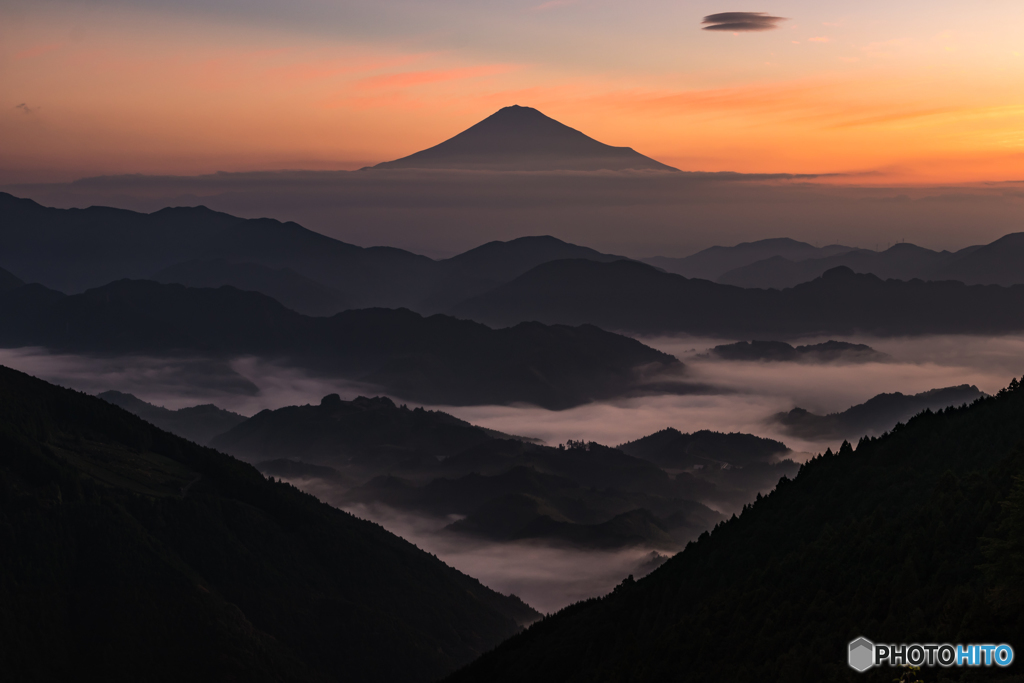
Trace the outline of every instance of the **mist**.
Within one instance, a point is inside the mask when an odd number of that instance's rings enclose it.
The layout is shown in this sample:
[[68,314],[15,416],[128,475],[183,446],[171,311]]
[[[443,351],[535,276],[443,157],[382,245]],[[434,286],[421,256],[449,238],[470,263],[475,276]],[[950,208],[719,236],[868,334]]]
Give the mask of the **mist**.
[[[695,395],[650,395],[588,404],[559,412],[526,405],[431,406],[478,425],[554,445],[572,439],[616,445],[671,427],[687,433],[707,429],[723,432],[745,432],[782,441],[792,450],[784,456],[800,462],[840,443],[793,438],[768,418],[797,406],[819,413],[839,412],[883,392],[916,393],[942,387],[972,383],[989,395],[1006,386],[1011,378],[1024,373],[1024,336],[979,337],[934,336],[906,338],[847,337],[842,340],[866,344],[892,357],[892,362],[844,363],[743,362],[718,360],[705,354],[710,347],[734,340],[686,337],[660,337],[641,340],[684,361],[686,381],[707,385],[709,391]],[[305,372],[249,357],[225,360],[136,357],[115,358],[54,354],[34,348],[0,350],[0,363],[67,387],[93,394],[111,389],[131,393],[148,402],[174,409],[208,402],[244,415],[290,405],[317,404],[325,394],[338,393],[345,399],[382,394],[373,387],[313,376]],[[501,593],[514,593],[542,612],[551,613],[573,602],[606,593],[626,576],[643,574],[652,549],[639,547],[613,551],[587,550],[528,542],[503,543],[458,536],[440,530],[452,521],[396,511],[382,506],[349,506],[347,511],[377,523]],[[319,479],[304,479],[291,482],[329,503],[344,507],[344,488]],[[706,503],[727,515],[743,502]],[[817,343],[824,339],[806,339],[800,343]]]
[[291,483],[361,518],[370,520],[443,560],[447,564],[479,580],[485,585],[504,594],[514,594],[542,613],[551,614],[572,603],[608,593],[628,575],[638,578],[655,568],[666,555],[640,547],[612,551],[580,549],[534,542],[495,542],[446,533],[440,530],[455,519],[432,518],[404,513],[383,506],[345,505],[337,501],[337,492],[325,483],[315,480],[298,480]]
[[[1024,374],[1024,335],[984,337],[947,335],[899,338],[843,337],[847,341],[866,344],[893,357],[892,363],[799,363],[724,361],[706,357],[708,348],[735,340],[695,337],[640,338],[643,343],[676,356],[685,363],[684,381],[709,387],[698,394],[638,396],[619,400],[596,402],[557,412],[527,405],[495,405],[473,406],[424,405],[484,427],[554,445],[571,439],[618,445],[671,426],[687,433],[703,429],[725,432],[745,432],[786,442],[798,460],[840,445],[829,441],[807,441],[788,436],[766,418],[798,406],[821,414],[842,411],[881,393],[913,394],[941,387],[971,384],[991,395],[1007,385],[1010,379]],[[265,409],[319,402],[322,397],[335,392],[347,401],[360,396],[387,395],[373,386],[312,375],[302,370],[248,357],[226,361],[197,358],[99,357],[49,353],[41,349],[0,349],[0,363],[57,384],[93,394],[112,389],[133,394],[145,401],[172,409],[207,403],[248,416]],[[825,338],[798,340],[798,343],[818,343]],[[391,396],[397,403],[409,403],[400,396]]]
[[378,170],[374,171],[223,173],[201,176],[117,176],[85,179],[70,183],[2,186],[2,190],[60,208],[105,205],[150,212],[169,206],[204,206],[247,218],[268,217],[297,222],[310,229],[359,246],[388,245],[440,259],[492,241],[545,234],[610,253],[634,257],[688,255],[706,247],[783,236],[819,245],[839,243],[862,248],[884,248],[903,239],[931,249],[956,249],[993,240],[1020,229],[1020,214],[1024,201],[1020,183],[928,187],[839,185],[834,182],[857,182],[857,178],[717,173],[621,172],[487,172]]

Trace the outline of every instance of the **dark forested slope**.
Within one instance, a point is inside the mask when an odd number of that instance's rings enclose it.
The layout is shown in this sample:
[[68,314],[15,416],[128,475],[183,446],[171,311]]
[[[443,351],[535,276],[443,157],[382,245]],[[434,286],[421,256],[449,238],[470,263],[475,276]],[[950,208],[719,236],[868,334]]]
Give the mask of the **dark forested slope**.
[[[1024,544],[1024,391],[1015,379],[1008,390],[965,407],[924,413],[886,435],[817,458],[804,465],[794,480],[783,479],[775,490],[688,547],[648,577],[636,582],[626,581],[611,595],[577,604],[538,623],[450,678],[451,683],[522,681],[750,681],[788,683],[831,681],[891,682],[900,672],[885,667],[859,675],[847,666],[846,645],[857,636],[890,643],[1024,643],[1024,573],[1019,562]],[[948,680],[1019,680],[1020,665],[1005,671],[952,668],[924,673],[930,681],[939,673]]]
[[56,387],[6,368],[0,368],[0,669],[9,680],[217,681],[431,681],[496,645],[537,614],[517,599],[501,596],[381,528],[330,507],[284,483],[267,480],[248,464],[173,436],[100,399]]
[[857,439],[865,435],[876,436],[924,410],[935,410],[971,403],[985,395],[974,385],[961,385],[930,390],[912,395],[905,395],[899,392],[879,394],[842,412],[825,415],[818,415],[801,408],[795,408],[788,412],[776,414],[771,418],[789,434],[810,439]]

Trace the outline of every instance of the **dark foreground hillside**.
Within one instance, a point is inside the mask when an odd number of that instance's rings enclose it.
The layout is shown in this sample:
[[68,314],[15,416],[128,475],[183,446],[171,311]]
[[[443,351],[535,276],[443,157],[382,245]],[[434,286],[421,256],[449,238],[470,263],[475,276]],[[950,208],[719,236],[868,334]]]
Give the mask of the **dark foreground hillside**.
[[380,527],[330,507],[284,483],[266,480],[251,466],[162,431],[99,399],[56,387],[14,371],[0,367],[0,669],[5,680],[216,681],[431,681],[475,658],[539,615],[516,598],[499,595]]
[[[804,465],[794,480],[781,480],[776,490],[699,539],[644,580],[624,582],[609,596],[576,604],[540,622],[448,679],[451,683],[521,681],[628,681],[635,683],[670,681],[748,681],[788,683],[834,681],[890,682],[902,673],[884,666],[859,675],[847,666],[846,645],[859,635],[879,643],[1010,643],[1020,653],[1024,647],[1024,460],[1024,391],[1015,380],[1007,391],[964,407],[924,413],[886,435],[819,457]],[[1019,663],[1007,669],[924,669],[924,680],[1020,681],[1022,667]]]

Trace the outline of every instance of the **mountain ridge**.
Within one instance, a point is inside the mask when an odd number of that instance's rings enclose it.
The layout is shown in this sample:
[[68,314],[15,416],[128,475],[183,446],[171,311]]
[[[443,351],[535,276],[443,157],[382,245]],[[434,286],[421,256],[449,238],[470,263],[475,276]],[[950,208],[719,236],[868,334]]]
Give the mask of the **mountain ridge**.
[[790,338],[864,333],[883,335],[938,333],[997,333],[1024,329],[1024,286],[967,285],[953,281],[934,282],[885,280],[844,267],[833,268],[814,280],[786,290],[747,289],[666,273],[648,264],[632,261],[598,263],[580,260],[549,261],[510,282],[450,309],[451,314],[501,326],[521,320],[535,320],[549,324],[593,324],[602,328],[644,334],[681,332],[747,338]]

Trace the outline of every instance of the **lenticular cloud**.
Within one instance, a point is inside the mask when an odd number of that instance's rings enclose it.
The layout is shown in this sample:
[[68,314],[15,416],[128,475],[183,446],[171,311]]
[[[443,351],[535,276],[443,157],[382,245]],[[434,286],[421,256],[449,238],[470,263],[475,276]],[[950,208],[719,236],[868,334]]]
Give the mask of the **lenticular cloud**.
[[705,16],[703,20],[703,30],[738,32],[763,31],[778,28],[778,24],[786,18],[773,16],[763,12],[726,12]]

